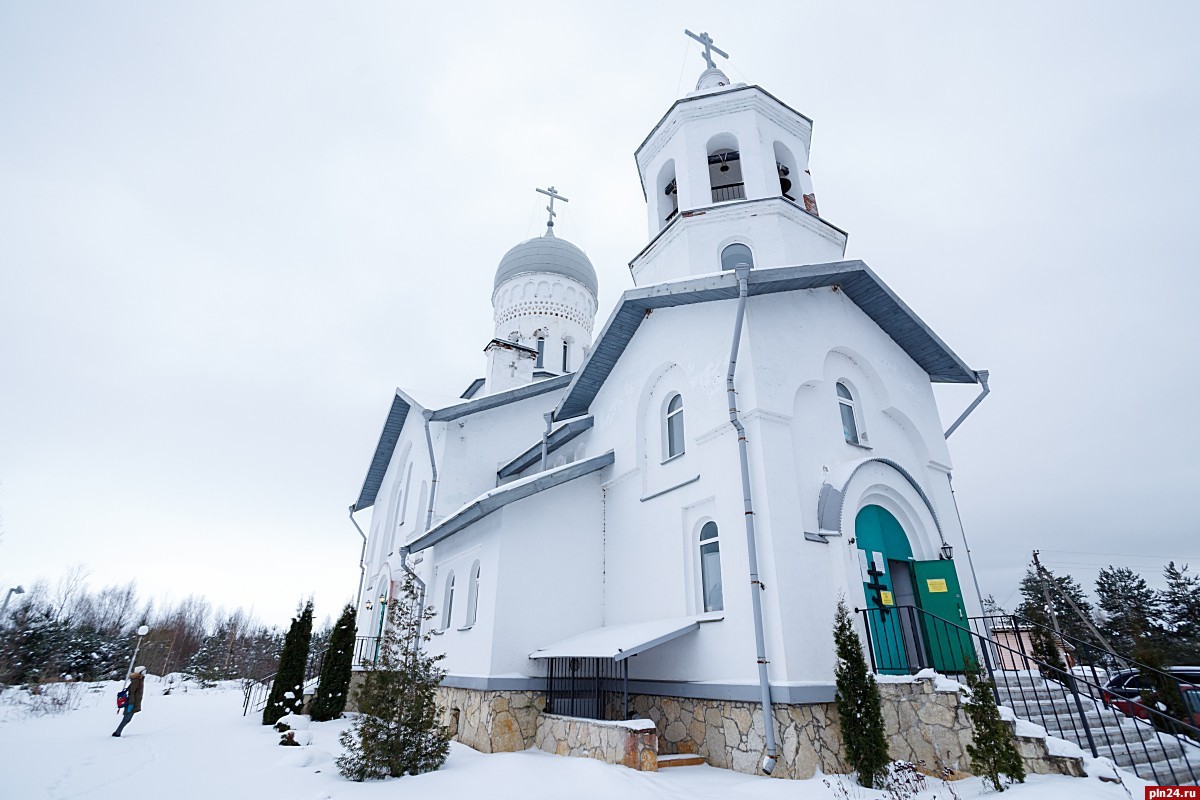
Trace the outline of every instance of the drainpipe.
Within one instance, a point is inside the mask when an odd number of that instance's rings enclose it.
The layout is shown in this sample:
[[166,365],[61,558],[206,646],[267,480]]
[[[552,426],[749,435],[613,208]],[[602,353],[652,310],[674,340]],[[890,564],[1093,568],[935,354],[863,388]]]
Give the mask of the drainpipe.
[[548,452],[548,438],[552,429],[553,412],[547,412],[543,415],[545,422],[545,430],[542,436],[541,445],[541,456],[540,471],[544,472],[547,466]]
[[759,579],[746,436],[738,415],[734,379],[748,294],[748,279],[750,268],[749,264],[739,264],[734,268],[740,290],[730,358],[726,382],[730,421],[737,431],[751,589],[758,669],[767,753],[761,765],[763,772],[769,775],[774,770],[778,754],[775,740],[772,705],[766,658],[761,601],[762,583]]
[[356,610],[361,606],[361,594],[365,577],[365,550],[367,543],[367,537],[353,516],[356,510],[355,504],[349,505],[349,518],[357,530],[362,540],[362,544],[360,554],[360,578],[356,600]]
[[434,504],[437,492],[438,474],[435,456],[430,431],[430,418],[433,412],[425,411],[423,415],[425,420],[425,431],[431,468],[431,482],[428,508],[424,528],[427,531],[431,528],[434,511]]
[[975,373],[977,380],[982,386],[982,390],[980,394],[966,409],[952,425],[947,430],[944,435],[944,438],[948,438],[966,419],[990,392],[988,384],[989,371],[985,370],[980,370]]
[[418,613],[417,618],[419,622],[417,634],[414,643],[414,649],[419,645],[421,627],[424,622],[424,611],[426,591],[426,584],[408,564],[409,547],[404,546],[399,549],[400,564],[405,573],[413,580],[418,590],[417,599]]

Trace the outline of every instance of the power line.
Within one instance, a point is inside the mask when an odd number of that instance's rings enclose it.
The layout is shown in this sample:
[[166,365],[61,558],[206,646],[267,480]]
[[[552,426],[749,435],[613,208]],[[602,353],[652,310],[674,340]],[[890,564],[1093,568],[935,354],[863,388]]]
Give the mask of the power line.
[[1192,561],[1200,561],[1200,556],[1167,556],[1140,554],[1133,554],[1087,551],[1074,551],[1043,549],[1040,552],[1049,553],[1059,553],[1075,555],[1116,556],[1130,558],[1151,558],[1168,561],[1174,560],[1179,561],[1189,560]]

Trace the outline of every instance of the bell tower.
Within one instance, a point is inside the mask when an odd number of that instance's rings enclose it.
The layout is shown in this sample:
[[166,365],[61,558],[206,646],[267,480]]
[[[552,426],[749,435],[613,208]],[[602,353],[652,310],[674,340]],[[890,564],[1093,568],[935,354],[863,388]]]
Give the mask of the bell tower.
[[629,263],[636,284],[640,285],[721,271],[721,251],[735,243],[750,248],[755,266],[782,266],[840,260],[845,252],[847,234],[821,218],[807,165],[813,122],[758,86],[731,82],[713,61],[712,53],[728,58],[705,33],[699,36],[685,32],[705,46],[706,67],[693,91],[675,102],[634,153],[647,203],[649,245]]

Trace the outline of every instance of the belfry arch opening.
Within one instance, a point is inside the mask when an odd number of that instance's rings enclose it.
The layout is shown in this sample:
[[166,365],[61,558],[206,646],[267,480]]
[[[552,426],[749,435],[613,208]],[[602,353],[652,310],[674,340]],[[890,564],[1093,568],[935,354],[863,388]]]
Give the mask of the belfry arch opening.
[[774,143],[773,148],[781,194],[785,198],[794,202],[798,202],[798,198],[802,195],[802,183],[800,177],[800,172],[795,158],[789,147],[778,141]]
[[678,186],[674,159],[667,161],[661,169],[656,183],[655,202],[657,210],[656,215],[660,229],[666,227],[678,214]]
[[742,199],[746,197],[740,151],[737,138],[730,134],[721,134],[710,139],[707,148],[707,159],[713,203]]

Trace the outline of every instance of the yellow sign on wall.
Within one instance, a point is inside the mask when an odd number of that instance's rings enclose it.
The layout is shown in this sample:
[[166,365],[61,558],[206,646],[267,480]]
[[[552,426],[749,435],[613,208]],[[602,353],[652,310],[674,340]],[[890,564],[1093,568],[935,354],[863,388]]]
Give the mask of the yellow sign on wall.
[[944,593],[948,592],[947,583],[945,579],[927,579],[927,585],[929,593]]
[[880,597],[882,605],[889,606],[894,606],[893,594],[889,591],[880,591]]

